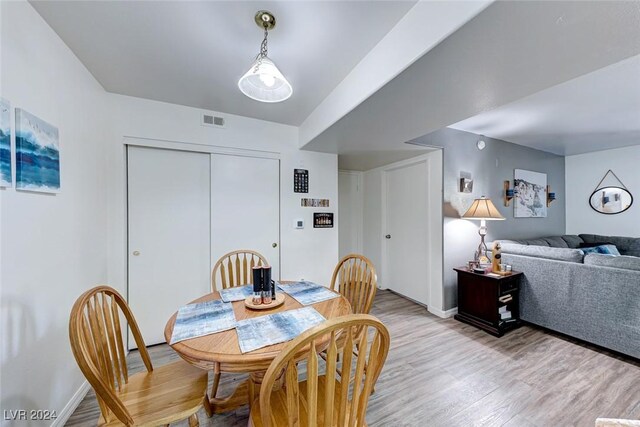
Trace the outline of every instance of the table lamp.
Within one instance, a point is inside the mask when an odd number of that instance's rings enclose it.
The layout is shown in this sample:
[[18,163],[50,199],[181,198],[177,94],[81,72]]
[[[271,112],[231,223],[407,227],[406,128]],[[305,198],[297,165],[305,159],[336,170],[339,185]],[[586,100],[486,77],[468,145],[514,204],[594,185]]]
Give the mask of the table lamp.
[[487,255],[487,247],[485,243],[485,238],[487,231],[486,220],[503,220],[505,219],[496,208],[490,199],[488,199],[483,195],[480,199],[475,199],[471,206],[462,217],[465,219],[481,220],[481,226],[479,230],[481,241],[475,254],[474,261],[480,264],[489,264],[489,259]]

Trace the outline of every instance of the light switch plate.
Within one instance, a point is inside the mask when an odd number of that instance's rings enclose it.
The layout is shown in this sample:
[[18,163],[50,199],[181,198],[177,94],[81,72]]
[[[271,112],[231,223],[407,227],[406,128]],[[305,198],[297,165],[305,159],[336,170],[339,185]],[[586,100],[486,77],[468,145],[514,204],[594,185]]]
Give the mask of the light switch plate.
[[303,229],[304,227],[304,220],[302,219],[296,219],[294,223],[294,227],[297,229]]

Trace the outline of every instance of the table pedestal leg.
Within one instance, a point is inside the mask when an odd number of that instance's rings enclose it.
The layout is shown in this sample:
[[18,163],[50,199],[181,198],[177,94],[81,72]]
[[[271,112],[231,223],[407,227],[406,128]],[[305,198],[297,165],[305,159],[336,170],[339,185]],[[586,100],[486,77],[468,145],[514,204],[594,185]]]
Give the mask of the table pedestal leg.
[[250,409],[257,396],[258,397],[259,393],[265,373],[266,372],[255,372],[250,374],[248,381],[248,391],[249,405]]
[[[232,394],[227,397],[223,398],[212,397],[210,400],[210,406],[213,413],[220,413],[227,412],[248,404],[250,407],[259,395],[260,389],[265,373],[264,371],[260,372],[252,372],[247,380],[239,384]],[[278,380],[274,388],[277,389],[282,385],[280,380]]]
[[232,394],[223,398],[217,398],[215,397],[210,399],[210,406],[213,413],[222,413],[231,411],[248,404],[249,403],[248,396],[248,385],[249,379],[239,384]]

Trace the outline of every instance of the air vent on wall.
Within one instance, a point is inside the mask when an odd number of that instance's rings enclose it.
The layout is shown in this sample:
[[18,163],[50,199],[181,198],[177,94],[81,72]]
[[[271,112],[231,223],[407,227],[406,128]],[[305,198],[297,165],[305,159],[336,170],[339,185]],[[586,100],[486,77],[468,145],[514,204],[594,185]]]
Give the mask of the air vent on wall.
[[215,116],[208,114],[204,113],[201,117],[201,124],[202,126],[206,126],[220,128],[225,128],[225,120],[223,117]]

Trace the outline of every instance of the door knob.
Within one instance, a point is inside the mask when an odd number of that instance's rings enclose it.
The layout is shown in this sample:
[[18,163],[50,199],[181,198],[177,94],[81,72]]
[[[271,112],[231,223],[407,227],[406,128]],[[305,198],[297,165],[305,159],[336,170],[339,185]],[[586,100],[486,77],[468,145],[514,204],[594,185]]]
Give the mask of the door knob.
[[139,256],[140,254],[140,252],[138,251],[133,251],[133,255],[135,256]]
[[390,239],[392,237],[390,236],[392,235],[389,234],[385,235],[386,240],[387,239]]
[[273,244],[272,242],[272,247],[275,248],[279,245],[278,244],[274,242]]

